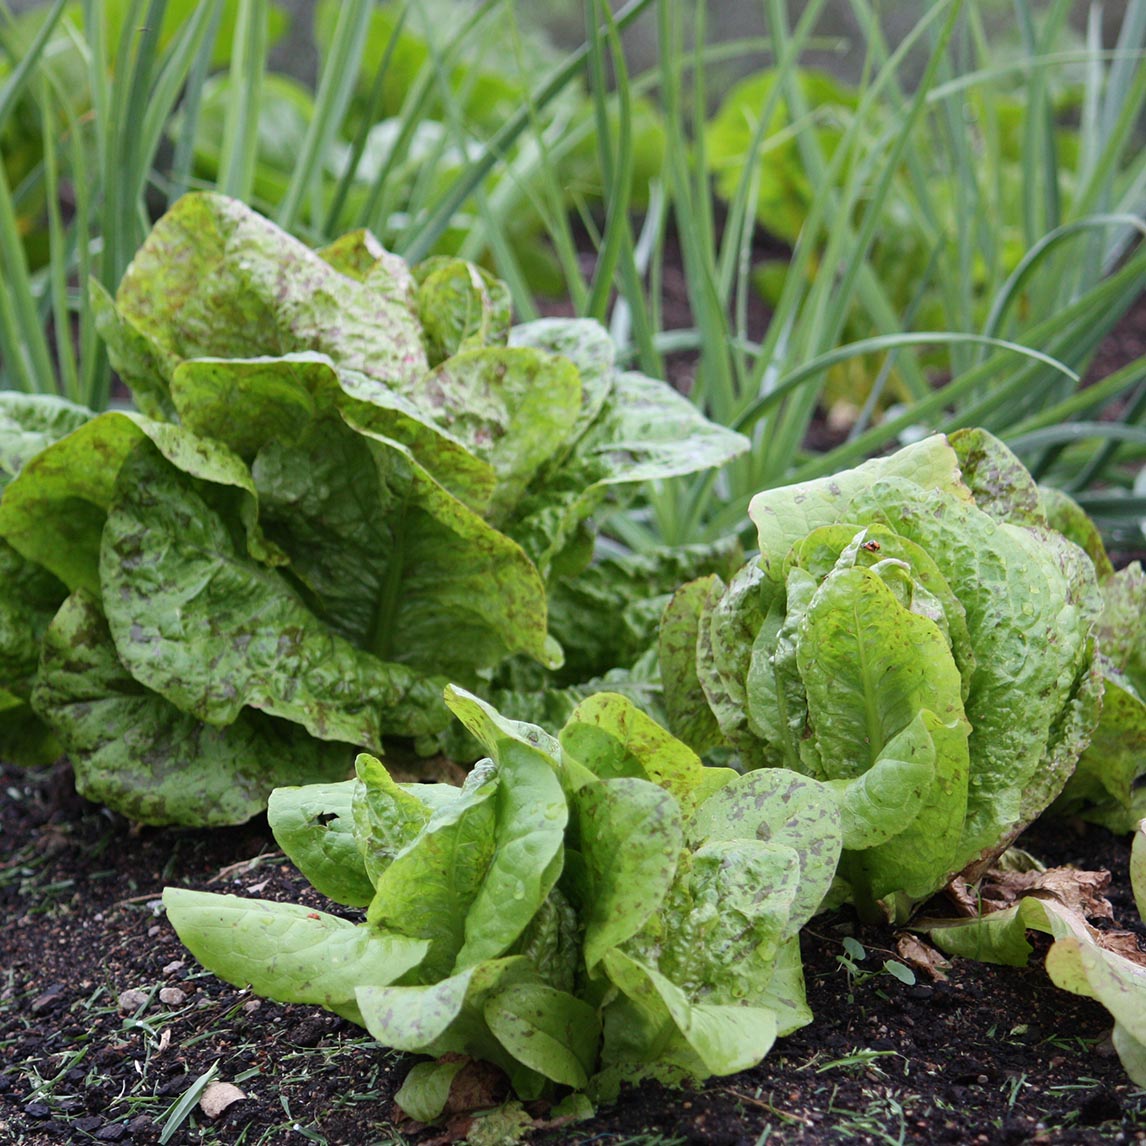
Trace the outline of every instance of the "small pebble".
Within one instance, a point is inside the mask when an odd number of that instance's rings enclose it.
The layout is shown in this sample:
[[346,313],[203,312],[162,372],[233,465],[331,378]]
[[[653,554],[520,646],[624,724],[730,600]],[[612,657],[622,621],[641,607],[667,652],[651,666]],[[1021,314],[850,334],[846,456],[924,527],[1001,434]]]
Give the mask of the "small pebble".
[[181,970],[185,967],[185,960],[175,960],[162,967],[162,975],[169,976],[174,974]]
[[165,987],[160,990],[158,994],[159,999],[162,1003],[174,1006],[182,1005],[188,995],[185,991],[177,987]]
[[118,1006],[121,1014],[132,1014],[147,1003],[149,998],[149,993],[139,988],[131,988],[122,992],[118,997]]

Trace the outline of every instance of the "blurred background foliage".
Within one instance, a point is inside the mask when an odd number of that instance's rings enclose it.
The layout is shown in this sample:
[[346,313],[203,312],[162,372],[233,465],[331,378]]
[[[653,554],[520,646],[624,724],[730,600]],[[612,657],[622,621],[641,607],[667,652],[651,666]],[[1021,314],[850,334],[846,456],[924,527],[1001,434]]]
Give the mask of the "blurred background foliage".
[[91,277],[113,291],[150,222],[187,189],[213,187],[243,199],[314,245],[363,226],[410,261],[449,252],[483,264],[507,282],[520,320],[554,309],[602,320],[630,362],[680,385],[709,416],[753,435],[754,451],[718,476],[665,483],[607,524],[607,546],[635,551],[744,533],[746,500],[758,489],[839,469],[928,431],[979,423],[1006,440],[1041,479],[1072,491],[1112,536],[1139,545],[1146,502],[1141,463],[1146,445],[1146,361],[1129,340],[1101,372],[1093,358],[1146,288],[1143,228],[1146,3],[1092,9],[1060,0],[1003,4],[988,0],[876,7],[866,1],[736,4],[588,0],[583,4],[370,0],[287,4],[258,0],[67,0],[16,7],[0,0],[0,262],[0,384],[104,407],[115,394],[87,301]]

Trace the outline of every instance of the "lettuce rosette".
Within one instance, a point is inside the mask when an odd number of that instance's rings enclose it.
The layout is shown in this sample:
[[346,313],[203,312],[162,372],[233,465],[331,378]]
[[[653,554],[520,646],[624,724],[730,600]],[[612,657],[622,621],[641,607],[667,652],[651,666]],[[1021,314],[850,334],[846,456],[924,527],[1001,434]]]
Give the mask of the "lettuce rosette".
[[1103,687],[1094,634],[1102,603],[1091,558],[1048,523],[1039,490],[1020,462],[1000,443],[982,431],[963,431],[946,438],[938,435],[830,478],[763,492],[751,502],[750,515],[758,530],[760,550],[726,585],[715,575],[693,581],[677,592],[662,621],[661,661],[671,728],[696,750],[731,747],[745,768],[787,767],[822,781],[836,794],[843,825],[842,887],[863,911],[901,915],[963,869],[982,870],[1062,791],[1098,721]]
[[383,1045],[436,1058],[413,1069],[397,1099],[408,1113],[427,1121],[441,1113],[452,1078],[467,1057],[500,1066],[520,1098],[529,1100],[570,1087],[600,1098],[614,1095],[620,1082],[650,1076],[672,1081],[733,1073],[759,1063],[777,1037],[809,1022],[797,934],[830,888],[841,844],[838,810],[825,784],[783,769],[743,774],[703,765],[696,755],[621,696],[601,693],[580,704],[556,738],[534,725],[508,720],[472,694],[450,687],[448,705],[489,753],[462,785],[397,783],[375,757],[359,755],[356,781],[275,790],[267,811],[277,842],[317,889],[340,904],[366,908],[361,922],[298,905],[172,888],[163,893],[168,918],[198,961],[221,977],[279,1001],[319,1004],[364,1027]]
[[0,591],[0,733],[70,755],[81,793],[146,823],[237,823],[260,811],[274,786],[344,777],[357,748],[380,753],[387,738],[407,738],[431,749],[450,721],[440,695],[447,679],[478,688],[506,661],[533,662],[542,685],[564,654],[550,627],[549,594],[559,578],[575,576],[592,555],[591,515],[628,486],[718,465],[748,447],[743,437],[713,425],[666,384],[619,368],[608,333],[588,320],[549,320],[512,327],[508,290],[484,270],[460,260],[434,258],[412,268],[361,232],[315,252],[235,200],[212,194],[186,195],[156,224],[112,297],[93,284],[93,306],[112,364],[132,392],[139,410],[94,414],[45,397],[0,394],[0,559],[8,572]]

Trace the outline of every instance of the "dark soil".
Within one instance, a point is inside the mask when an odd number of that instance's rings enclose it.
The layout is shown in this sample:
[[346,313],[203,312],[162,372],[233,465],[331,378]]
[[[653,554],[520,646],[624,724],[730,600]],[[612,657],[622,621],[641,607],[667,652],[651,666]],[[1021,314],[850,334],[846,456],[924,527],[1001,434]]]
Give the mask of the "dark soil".
[[[76,797],[66,766],[41,774],[0,767],[0,1116],[0,1143],[155,1142],[178,1097],[215,1064],[218,1080],[236,1083],[247,1094],[212,1124],[196,1105],[169,1143],[404,1143],[466,1134],[468,1124],[423,1131],[401,1124],[391,1098],[413,1060],[383,1050],[362,1031],[317,1009],[263,1002],[204,973],[182,948],[155,902],[166,883],[300,901],[329,908],[277,851],[264,819],[227,831],[133,830],[127,822]],[[946,982],[905,984],[881,968],[894,953],[895,935],[840,913],[815,919],[803,938],[808,994],[817,1021],[778,1043],[761,1067],[684,1092],[643,1084],[587,1122],[534,1133],[539,1143],[925,1143],[1078,1143],[1146,1140],[1146,1097],[1129,1083],[1107,1041],[1110,1020],[1101,1006],[1054,989],[1037,957],[1023,970],[956,961]],[[1136,920],[1128,892],[1127,844],[1100,829],[1058,825],[1025,837],[1026,846],[1046,862],[1113,871],[1116,916]],[[849,971],[840,961],[848,935],[862,942],[868,957]],[[126,1013],[118,997],[136,987],[147,999]]]

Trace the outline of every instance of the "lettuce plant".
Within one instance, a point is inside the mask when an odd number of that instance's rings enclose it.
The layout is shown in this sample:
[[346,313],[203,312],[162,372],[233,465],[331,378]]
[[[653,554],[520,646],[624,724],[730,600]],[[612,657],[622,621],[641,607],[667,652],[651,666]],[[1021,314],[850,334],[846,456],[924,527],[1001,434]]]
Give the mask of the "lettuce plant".
[[725,584],[713,575],[685,585],[666,610],[661,637],[661,660],[671,727],[699,752],[723,742],[735,748],[746,767],[789,767],[824,781],[840,802],[845,849],[839,872],[858,907],[875,914],[878,902],[901,915],[967,866],[980,870],[1060,793],[1098,721],[1103,685],[1094,636],[1101,605],[1093,564],[1084,551],[1048,525],[1038,489],[1018,460],[983,431],[965,431],[946,439],[938,435],[834,477],[760,493],[749,508],[759,532],[760,553]]
[[132,390],[140,411],[92,415],[49,399],[3,398],[0,461],[7,482],[0,505],[0,536],[18,560],[49,577],[48,588],[12,576],[0,591],[9,608],[38,610],[39,660],[23,647],[4,689],[36,712],[74,761],[80,792],[147,823],[239,822],[260,810],[275,785],[342,777],[356,747],[380,752],[385,736],[433,740],[449,722],[440,691],[448,679],[473,687],[513,656],[556,669],[563,652],[548,630],[548,588],[586,565],[593,548],[588,518],[623,486],[716,465],[745,448],[744,438],[708,423],[666,384],[617,368],[609,336],[592,321],[542,321],[512,328],[504,285],[470,263],[437,258],[412,268],[360,232],[315,253],[233,199],[201,193],[185,197],[157,223],[111,298],[93,286],[98,325],[116,370]]
[[[839,814],[825,785],[785,769],[742,774],[708,766],[622,696],[600,693],[579,705],[557,739],[535,726],[505,719],[486,703],[451,685],[446,703],[490,752],[461,786],[396,783],[376,758],[361,754],[355,781],[276,790],[268,811],[277,842],[318,889],[340,903],[367,908],[362,923],[288,904],[170,888],[163,893],[169,920],[198,960],[221,977],[278,1000],[317,1003],[365,1026],[384,1045],[422,1054],[475,1056],[501,1066],[521,1098],[535,1098],[561,1085],[608,1095],[622,1079],[701,1077],[746,1069],[763,1058],[776,1036],[809,1022],[796,932],[817,909],[831,883],[841,844]],[[432,1093],[444,1101],[443,1077],[458,1069],[456,1061],[420,1069],[398,1098],[416,1117],[434,1117]]]

